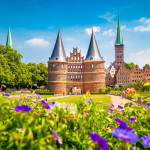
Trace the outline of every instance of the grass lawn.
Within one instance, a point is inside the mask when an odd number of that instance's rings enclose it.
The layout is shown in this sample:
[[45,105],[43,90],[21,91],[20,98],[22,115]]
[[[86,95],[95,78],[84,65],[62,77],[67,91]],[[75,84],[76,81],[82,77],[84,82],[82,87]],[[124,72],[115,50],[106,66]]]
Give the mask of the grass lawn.
[[[75,95],[77,96],[72,96],[68,97],[60,98],[52,100],[53,101],[61,102],[72,103],[76,103],[76,104],[80,102],[84,102],[83,99],[85,99],[89,101],[90,101],[90,98],[88,96],[82,95]],[[91,95],[91,97],[95,102],[96,100],[108,103],[110,103],[111,99],[110,101],[110,96],[102,94],[98,94],[94,95]]]

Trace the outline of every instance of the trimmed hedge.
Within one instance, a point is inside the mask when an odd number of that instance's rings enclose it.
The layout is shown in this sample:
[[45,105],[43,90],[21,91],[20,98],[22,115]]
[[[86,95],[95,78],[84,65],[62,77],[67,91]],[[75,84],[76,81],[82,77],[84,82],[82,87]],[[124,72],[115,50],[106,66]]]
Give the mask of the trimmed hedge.
[[55,93],[53,92],[46,92],[44,93],[40,92],[36,92],[40,95],[55,95]]

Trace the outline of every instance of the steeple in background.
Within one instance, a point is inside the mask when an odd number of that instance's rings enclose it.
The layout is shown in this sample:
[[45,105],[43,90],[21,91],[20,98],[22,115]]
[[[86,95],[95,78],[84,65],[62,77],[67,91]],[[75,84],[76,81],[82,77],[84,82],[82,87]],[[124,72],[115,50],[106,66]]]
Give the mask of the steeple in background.
[[11,35],[10,27],[9,25],[7,38],[6,45],[7,46],[11,46],[9,47],[13,48]]
[[62,41],[60,33],[60,25],[59,28],[58,33],[55,45],[51,56],[49,60],[49,61],[60,62],[66,62],[66,56]]
[[103,58],[100,53],[96,40],[94,35],[93,26],[92,27],[92,33],[90,43],[86,57],[85,61],[104,61]]
[[115,45],[123,45],[123,39],[121,33],[120,19],[119,16],[119,8],[118,10],[118,22],[117,31],[117,35],[115,43]]

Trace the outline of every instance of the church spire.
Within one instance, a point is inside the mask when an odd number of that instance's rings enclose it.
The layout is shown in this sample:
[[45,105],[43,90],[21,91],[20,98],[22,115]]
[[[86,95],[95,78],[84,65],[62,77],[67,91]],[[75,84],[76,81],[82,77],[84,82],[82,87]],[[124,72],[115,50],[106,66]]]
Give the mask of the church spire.
[[123,39],[121,33],[120,21],[119,14],[119,8],[118,10],[118,22],[117,31],[117,35],[115,43],[115,45],[123,45]]
[[66,56],[63,45],[60,33],[60,26],[58,32],[58,33],[55,45],[51,56],[49,60],[49,61],[60,62],[66,62]]
[[7,46],[11,46],[9,47],[13,48],[11,35],[10,27],[9,25],[7,38],[6,45]]
[[93,28],[92,26],[92,33],[90,43],[87,54],[85,61],[90,61],[88,62],[97,61],[104,61],[103,58],[102,56],[101,58],[100,52],[98,48],[96,40],[94,35]]

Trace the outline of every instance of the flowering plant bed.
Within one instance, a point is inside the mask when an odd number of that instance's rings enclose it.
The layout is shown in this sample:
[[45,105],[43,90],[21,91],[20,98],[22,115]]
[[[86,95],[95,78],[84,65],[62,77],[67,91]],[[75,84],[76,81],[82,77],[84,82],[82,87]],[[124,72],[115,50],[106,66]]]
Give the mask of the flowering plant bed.
[[13,99],[6,96],[0,98],[0,149],[20,149],[25,150],[29,149],[38,150],[36,149],[65,150],[71,149],[76,150],[89,150],[94,149],[109,150],[107,149],[117,150],[130,149],[134,147],[134,149],[142,149],[142,150],[150,148],[150,128],[149,124],[150,120],[150,106],[148,105],[133,106],[132,103],[126,103],[124,107],[120,106],[116,109],[114,108],[113,104],[109,104],[101,101],[94,100],[90,97],[86,95],[83,101],[77,104],[71,104],[54,102],[43,99],[41,100],[39,94],[37,99],[28,98],[23,98],[19,100]]

